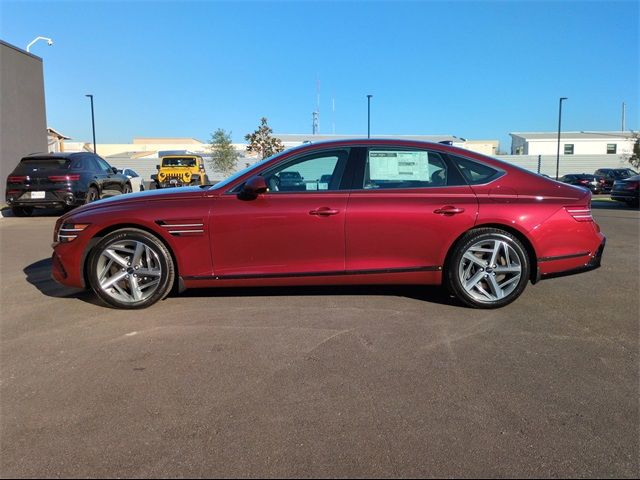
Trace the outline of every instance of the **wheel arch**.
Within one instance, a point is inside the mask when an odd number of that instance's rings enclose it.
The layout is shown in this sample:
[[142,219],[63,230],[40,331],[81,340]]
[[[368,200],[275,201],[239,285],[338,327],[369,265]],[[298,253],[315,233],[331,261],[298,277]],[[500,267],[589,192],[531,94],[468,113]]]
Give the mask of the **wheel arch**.
[[82,269],[82,277],[85,287],[89,286],[88,271],[88,263],[91,252],[96,245],[107,235],[118,230],[130,228],[144,231],[152,235],[164,244],[170,254],[174,264],[175,274],[175,282],[180,283],[179,270],[179,265],[174,251],[168,241],[152,229],[144,225],[128,223],[124,223],[122,224],[114,224],[104,228],[95,234],[89,241],[83,255],[81,263]]
[[471,231],[483,228],[493,228],[503,230],[511,234],[521,242],[525,248],[530,262],[530,281],[535,284],[538,280],[538,268],[537,255],[534,246],[524,233],[518,229],[512,226],[498,223],[486,223],[484,224],[478,224],[460,234],[451,245],[448,250],[443,265],[443,270],[448,268],[448,265],[451,257],[461,239]]

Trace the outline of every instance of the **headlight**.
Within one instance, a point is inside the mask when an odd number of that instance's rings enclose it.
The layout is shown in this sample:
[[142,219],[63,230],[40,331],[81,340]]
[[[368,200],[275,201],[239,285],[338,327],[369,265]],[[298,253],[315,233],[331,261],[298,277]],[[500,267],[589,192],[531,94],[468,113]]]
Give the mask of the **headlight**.
[[89,224],[69,223],[65,223],[61,225],[61,228],[56,233],[56,241],[60,243],[68,243],[76,239],[79,234],[89,226]]

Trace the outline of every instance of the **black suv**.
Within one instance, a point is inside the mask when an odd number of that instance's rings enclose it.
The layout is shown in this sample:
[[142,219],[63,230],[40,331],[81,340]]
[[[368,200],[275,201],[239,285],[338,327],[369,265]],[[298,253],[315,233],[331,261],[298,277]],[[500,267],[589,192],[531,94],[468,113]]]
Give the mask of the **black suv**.
[[633,170],[629,168],[602,168],[595,171],[594,175],[604,177],[605,180],[603,185],[606,192],[610,192],[612,189],[614,181],[623,179],[639,174]]
[[132,192],[128,177],[120,173],[99,156],[89,152],[33,154],[23,158],[7,179],[6,201],[16,216],[29,216],[35,208],[70,208],[110,196]]

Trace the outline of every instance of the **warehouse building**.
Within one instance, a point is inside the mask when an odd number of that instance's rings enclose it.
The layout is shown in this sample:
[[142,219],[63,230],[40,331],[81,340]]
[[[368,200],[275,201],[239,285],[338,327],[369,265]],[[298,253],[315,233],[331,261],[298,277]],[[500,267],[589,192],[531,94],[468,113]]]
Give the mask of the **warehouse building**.
[[[560,155],[632,155],[635,140],[630,132],[601,131],[562,132],[560,139]],[[558,141],[558,132],[515,132],[510,134],[512,140],[511,155],[557,155]]]

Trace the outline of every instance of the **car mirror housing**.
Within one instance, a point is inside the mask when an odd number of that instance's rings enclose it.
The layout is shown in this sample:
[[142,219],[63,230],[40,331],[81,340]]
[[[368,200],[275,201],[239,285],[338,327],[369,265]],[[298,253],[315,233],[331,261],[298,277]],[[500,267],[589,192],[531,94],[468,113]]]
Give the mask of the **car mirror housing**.
[[268,186],[264,177],[258,175],[250,178],[244,185],[241,192],[244,198],[255,198],[264,193],[268,190]]

